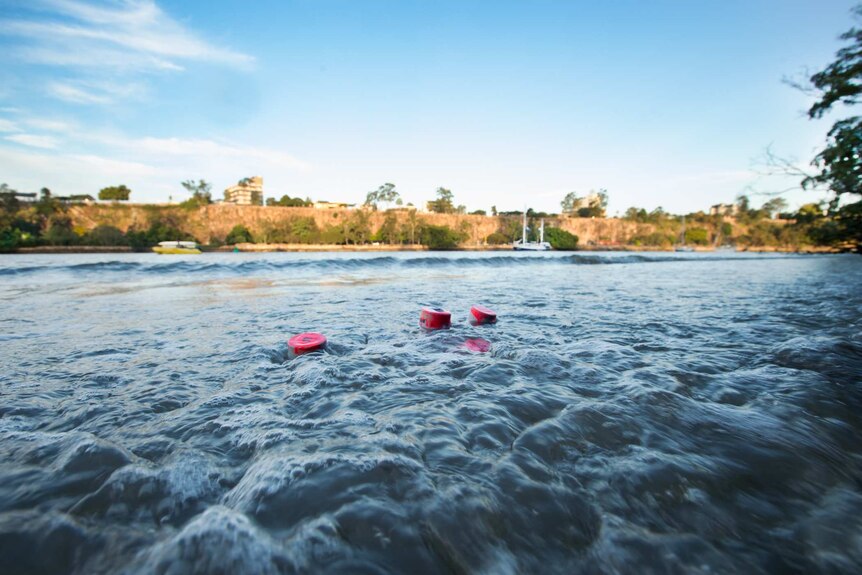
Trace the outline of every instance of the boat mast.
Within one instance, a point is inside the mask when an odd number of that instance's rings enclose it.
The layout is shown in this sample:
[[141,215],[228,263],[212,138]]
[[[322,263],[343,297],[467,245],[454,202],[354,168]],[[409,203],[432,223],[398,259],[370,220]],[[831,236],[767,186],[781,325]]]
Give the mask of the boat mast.
[[685,215],[683,215],[682,218],[681,242],[681,245],[684,246],[686,245],[685,242],[686,224],[685,219]]
[[544,243],[544,221],[542,218],[541,222],[540,231],[540,243]]
[[522,244],[526,244],[527,240],[527,221],[526,208],[524,208],[523,224],[522,233]]

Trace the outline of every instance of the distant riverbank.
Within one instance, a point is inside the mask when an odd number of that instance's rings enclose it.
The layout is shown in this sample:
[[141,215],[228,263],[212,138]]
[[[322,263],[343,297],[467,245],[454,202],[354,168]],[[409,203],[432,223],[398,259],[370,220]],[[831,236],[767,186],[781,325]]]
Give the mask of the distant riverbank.
[[[204,248],[205,252],[323,252],[412,252],[431,251],[424,245],[401,245],[379,244],[352,245],[275,243],[267,244],[243,243],[235,246],[229,245],[210,249]],[[7,253],[32,254],[40,254],[85,253],[89,254],[106,253],[131,253],[137,251],[127,246],[39,246],[18,249]],[[717,251],[771,253],[840,253],[838,249],[820,246],[805,246],[797,248],[787,248],[766,246],[723,250],[710,247],[697,247],[694,252],[713,252]],[[576,251],[615,252],[674,252],[673,248],[657,246],[582,246]],[[467,245],[450,251],[512,251],[511,245]]]

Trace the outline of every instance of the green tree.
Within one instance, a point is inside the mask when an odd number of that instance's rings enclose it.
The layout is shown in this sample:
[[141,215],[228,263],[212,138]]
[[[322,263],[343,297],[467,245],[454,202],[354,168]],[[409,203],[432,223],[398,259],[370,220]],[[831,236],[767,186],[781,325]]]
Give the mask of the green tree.
[[454,250],[463,239],[462,235],[446,226],[427,225],[422,229],[422,243],[432,250]]
[[310,206],[314,203],[309,199],[304,200],[299,197],[292,198],[288,195],[283,195],[280,199],[276,200],[275,198],[269,198],[265,201],[267,206],[294,207],[305,207]]
[[454,213],[456,209],[453,202],[454,198],[453,193],[448,189],[441,187],[439,187],[436,192],[437,198],[436,200],[429,201],[427,205],[429,211],[437,213],[446,213],[444,214]]
[[17,191],[9,187],[5,182],[0,185],[0,209],[7,212],[12,213],[17,212],[20,206],[20,203],[16,196]]
[[501,245],[510,243],[511,239],[504,234],[498,231],[496,231],[486,237],[486,243],[490,245]]
[[200,178],[197,183],[193,180],[187,180],[180,183],[191,195],[191,198],[182,204],[185,207],[195,207],[203,205],[207,205],[212,203],[211,190],[211,184]]
[[128,240],[121,230],[113,226],[107,225],[99,225],[87,233],[83,238],[82,243],[95,246],[122,246],[130,244]]
[[394,244],[398,243],[398,223],[394,212],[388,212],[381,226],[378,230],[373,239],[376,241],[390,244]]
[[366,199],[363,205],[371,207],[376,211],[378,208],[378,203],[382,203],[387,206],[400,200],[400,194],[396,191],[394,183],[385,183],[372,192],[368,192]]
[[234,245],[240,243],[249,243],[253,242],[253,237],[249,229],[245,226],[241,224],[237,224],[230,230],[225,239],[226,244]]
[[561,210],[563,214],[571,214],[575,212],[575,207],[578,203],[579,199],[575,191],[567,193],[561,202]]
[[709,234],[707,229],[698,227],[693,228],[687,228],[685,232],[685,241],[687,244],[702,245],[707,245],[709,242]]
[[57,246],[63,246],[72,245],[76,243],[78,239],[77,235],[72,230],[72,224],[71,219],[65,214],[60,213],[50,217],[48,224],[48,228],[42,238],[50,245]]
[[419,225],[419,220],[417,216],[417,209],[409,209],[407,217],[405,224],[406,229],[409,230],[410,245],[416,245],[416,232]]
[[778,214],[787,209],[788,206],[787,201],[780,197],[776,197],[765,202],[762,206],[760,210],[762,212],[769,218],[774,218]]
[[344,244],[367,244],[371,236],[370,212],[366,210],[354,210],[352,214],[349,218],[344,218],[342,223],[343,241]]
[[[98,199],[106,201],[128,201],[131,193],[131,190],[125,185],[106,187],[101,189],[98,194]],[[50,190],[43,188],[42,191],[42,199],[50,199],[51,195]]]
[[[828,133],[825,148],[811,161],[817,172],[801,182],[806,189],[824,187],[835,195],[830,205],[830,211],[839,227],[839,238],[856,243],[857,250],[862,251],[862,202],[858,198],[862,193],[862,116],[852,116],[836,121]],[[818,98],[808,111],[809,118],[814,119],[820,118],[840,103],[846,108],[859,104],[862,99],[862,28],[853,27],[839,37],[848,43],[836,53],[835,60],[824,69],[812,75],[809,81]],[[862,18],[862,3],[851,9],[855,18]],[[841,204],[844,196],[851,197],[856,201]]]
[[818,203],[809,203],[801,206],[798,210],[795,216],[796,223],[806,224],[810,224],[824,217],[824,209],[822,204]]
[[548,227],[545,231],[545,238],[555,250],[576,250],[578,246],[578,237],[564,230],[554,227]]

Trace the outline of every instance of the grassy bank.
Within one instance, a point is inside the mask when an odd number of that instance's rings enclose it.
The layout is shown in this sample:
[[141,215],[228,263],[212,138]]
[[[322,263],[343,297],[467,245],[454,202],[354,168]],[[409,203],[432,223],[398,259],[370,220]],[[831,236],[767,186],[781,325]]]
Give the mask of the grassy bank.
[[[195,206],[106,203],[65,206],[53,200],[4,207],[0,224],[0,250],[47,251],[100,251],[145,250],[163,240],[194,240],[213,249],[241,243],[243,251],[379,251],[427,249],[508,249],[513,240],[521,236],[521,216],[423,213],[410,208],[381,211],[366,209],[317,209],[309,207],[245,206],[218,204]],[[529,227],[535,231],[543,218],[547,237],[559,249],[670,250],[684,235],[681,218],[662,213],[645,217],[607,218],[584,218],[545,214],[530,218]],[[688,215],[684,233],[686,244],[703,250],[723,245],[752,250],[806,251],[837,248],[829,239],[829,220],[810,221],[776,220],[761,217],[729,218],[698,213]]]

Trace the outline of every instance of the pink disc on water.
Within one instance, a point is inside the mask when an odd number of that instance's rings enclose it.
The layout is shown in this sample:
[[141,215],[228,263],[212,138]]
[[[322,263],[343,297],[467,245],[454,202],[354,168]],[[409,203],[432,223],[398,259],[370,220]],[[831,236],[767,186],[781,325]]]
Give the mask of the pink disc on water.
[[481,324],[490,323],[495,323],[497,320],[496,312],[482,305],[475,305],[471,307],[470,312],[474,319],[475,323]]
[[291,351],[297,355],[321,349],[325,346],[327,341],[325,336],[316,332],[309,332],[292,336],[287,343]]
[[426,307],[421,310],[419,322],[421,327],[431,330],[444,329],[448,329],[451,325],[451,313],[440,308],[430,308]]
[[485,339],[479,338],[473,338],[465,340],[464,345],[468,350],[483,353],[489,351],[491,347],[491,343]]

